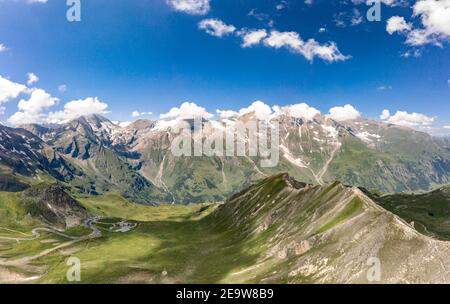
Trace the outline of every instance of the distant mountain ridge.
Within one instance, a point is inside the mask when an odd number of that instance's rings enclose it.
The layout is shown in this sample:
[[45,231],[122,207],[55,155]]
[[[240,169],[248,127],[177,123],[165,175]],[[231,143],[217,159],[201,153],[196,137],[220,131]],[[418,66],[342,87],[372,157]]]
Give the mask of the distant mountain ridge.
[[[450,183],[450,144],[448,140],[440,139],[411,129],[372,120],[363,119],[341,122],[317,114],[313,119],[298,118],[283,114],[276,118],[280,125],[280,161],[276,168],[261,168],[260,157],[175,157],[170,150],[171,144],[178,133],[173,131],[184,121],[159,121],[139,120],[125,127],[120,127],[104,117],[97,115],[82,117],[61,125],[42,126],[38,125],[24,125],[17,129],[0,126],[0,170],[0,175],[15,178],[17,174],[35,178],[39,172],[70,185],[83,192],[93,194],[115,191],[136,202],[144,204],[175,203],[182,204],[224,200],[227,196],[265,177],[282,172],[287,172],[296,179],[309,183],[318,184],[339,180],[347,184],[383,192],[426,191],[441,185]],[[224,126],[257,118],[251,113],[239,117],[218,121],[205,120],[202,140]]]

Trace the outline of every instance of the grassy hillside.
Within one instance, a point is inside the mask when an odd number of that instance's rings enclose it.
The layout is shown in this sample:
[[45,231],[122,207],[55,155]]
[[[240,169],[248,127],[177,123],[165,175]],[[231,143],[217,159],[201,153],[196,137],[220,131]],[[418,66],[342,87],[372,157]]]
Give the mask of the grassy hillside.
[[386,196],[379,198],[380,205],[403,218],[409,222],[413,222],[414,227],[419,231],[430,236],[444,240],[450,241],[450,186],[447,186],[429,193],[416,195],[412,194],[398,194]]
[[[103,216],[94,226],[102,235],[94,238],[85,238],[90,232],[79,228],[66,231],[67,236],[43,230],[40,238],[28,241],[0,240],[0,282],[66,283],[67,259],[74,256],[81,260],[81,283],[325,283],[367,283],[368,259],[374,257],[380,259],[382,267],[382,282],[450,282],[450,275],[441,264],[450,261],[450,245],[427,237],[417,232],[399,218],[380,207],[357,189],[335,183],[324,186],[313,186],[297,182],[284,173],[269,178],[235,195],[224,204],[152,207],[132,204],[114,193],[92,198],[79,196],[79,200],[91,213]],[[15,232],[6,230],[6,234],[28,234],[33,225],[27,231],[24,212],[16,208],[13,196],[2,194],[1,198],[8,197],[9,201],[0,203],[12,214],[17,214],[22,230]],[[126,218],[132,229],[122,232],[112,229],[124,221],[118,217]],[[15,224],[11,222],[2,222],[7,226]]]

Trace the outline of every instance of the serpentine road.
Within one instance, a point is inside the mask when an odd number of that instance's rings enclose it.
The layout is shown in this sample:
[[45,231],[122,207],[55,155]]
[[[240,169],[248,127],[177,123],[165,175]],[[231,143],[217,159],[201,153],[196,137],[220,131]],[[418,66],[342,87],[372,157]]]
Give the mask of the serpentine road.
[[[31,232],[32,235],[29,237],[1,237],[0,235],[0,240],[10,240],[19,242],[22,241],[32,241],[40,238],[41,236],[40,232],[48,232],[64,237],[68,239],[79,241],[96,238],[102,236],[101,231],[94,225],[101,219],[97,217],[87,219],[84,225],[88,227],[93,231],[89,235],[80,237],[76,237],[67,235],[57,230],[44,227],[35,228]],[[23,233],[6,228],[0,227],[0,229],[4,230],[23,234]]]

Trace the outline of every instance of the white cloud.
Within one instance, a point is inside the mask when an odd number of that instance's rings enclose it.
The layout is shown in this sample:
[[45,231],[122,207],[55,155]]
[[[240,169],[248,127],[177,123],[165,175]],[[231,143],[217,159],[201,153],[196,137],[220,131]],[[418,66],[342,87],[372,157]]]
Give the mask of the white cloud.
[[401,57],[405,58],[409,58],[411,57],[415,58],[419,58],[422,54],[421,50],[417,49],[413,50],[410,50],[405,52],[401,54]]
[[236,31],[236,28],[232,25],[227,25],[222,21],[218,19],[206,19],[201,21],[198,25],[199,29],[205,30],[205,32],[213,36],[218,37],[222,37],[230,34]]
[[30,97],[27,101],[22,99],[18,104],[19,111],[12,115],[8,120],[8,122],[14,125],[26,124],[33,123],[40,123],[44,121],[45,117],[43,113],[44,110],[57,104],[59,100],[51,95],[45,91],[41,89],[32,89]]
[[353,14],[351,18],[351,25],[354,26],[361,24],[363,21],[364,20],[362,15],[360,11],[358,9],[354,8],[353,10]]
[[[388,6],[407,6],[408,4],[408,0],[381,0],[381,4],[382,3]],[[352,0],[352,3],[357,5],[362,4],[368,2],[365,0]]]
[[386,120],[389,119],[389,118],[391,115],[389,110],[385,109],[386,110],[383,110],[380,116],[381,121],[382,120]]
[[348,104],[346,106],[340,107],[341,106],[331,108],[329,111],[328,117],[335,120],[340,122],[345,121],[357,119],[361,117],[361,113],[357,110],[352,106],[352,105]]
[[130,121],[120,122],[122,121],[113,121],[113,123],[123,128],[125,128],[132,124],[132,122]]
[[442,128],[446,129],[449,129],[450,131],[450,125],[445,126]]
[[258,100],[258,101],[253,102],[249,107],[241,109],[239,112],[239,116],[245,115],[251,113],[253,113],[257,119],[262,120],[268,120],[273,113],[271,107],[266,104],[263,102]]
[[394,115],[390,115],[389,111],[385,112],[385,110],[380,117],[383,120],[388,123],[405,126],[412,127],[421,127],[428,126],[432,125],[435,121],[435,117],[430,117],[423,114],[417,113],[409,113],[405,111],[397,111]]
[[174,9],[188,14],[195,15],[203,15],[207,14],[210,10],[210,0],[167,0],[167,3]]
[[64,109],[62,111],[54,112],[49,113],[47,119],[48,123],[64,123],[70,121],[79,117],[88,115],[97,114],[104,114],[108,113],[108,105],[100,100],[96,97],[89,97],[85,99],[70,101],[64,105]]
[[2,43],[0,43],[0,53],[3,52],[5,52],[7,50],[6,46]]
[[284,115],[295,118],[300,118],[308,120],[311,120],[316,116],[321,114],[321,112],[315,108],[308,105],[309,104],[303,103],[299,103],[301,104],[296,104],[282,107],[276,106],[273,107],[274,111],[278,114]]
[[322,28],[319,28],[318,32],[321,33],[326,32],[327,31],[325,27],[320,27]]
[[131,113],[132,117],[138,117],[142,116],[151,115],[154,113],[150,112],[144,112],[134,111]]
[[238,112],[230,110],[217,110],[216,112],[218,113],[221,120],[236,118],[244,116],[250,114],[254,114],[255,118],[259,120],[269,120],[277,117],[281,115],[284,115],[295,118],[301,118],[309,120],[312,120],[315,116],[320,114],[320,111],[312,107],[305,103],[294,104],[281,107],[276,105],[271,107],[262,101],[259,100],[254,102],[248,107],[242,108]]
[[176,107],[172,108],[169,112],[160,115],[161,120],[162,119],[191,119],[199,117],[207,119],[211,119],[214,115],[210,113],[204,108],[199,106],[194,103],[190,102],[184,102],[180,107]]
[[27,85],[30,86],[33,84],[38,82],[39,81],[39,77],[35,74],[31,72],[27,74],[28,79],[27,81]]
[[58,91],[62,93],[66,92],[67,90],[67,85],[63,84],[58,86]]
[[37,3],[44,4],[48,2],[48,0],[27,0],[28,3],[32,4]]
[[428,42],[439,43],[443,40],[448,40],[450,37],[450,0],[420,0],[422,1],[417,1],[413,8],[414,13],[413,16],[421,18],[423,29],[417,29],[411,32],[408,38],[409,43],[414,44],[423,44]]
[[216,110],[217,114],[218,114],[220,119],[229,119],[234,118],[239,116],[239,113],[231,110]]
[[268,47],[279,49],[280,48],[286,48],[294,53],[303,55],[307,60],[312,61],[315,56],[329,62],[338,61],[344,61],[350,58],[349,56],[344,56],[338,49],[334,42],[323,44],[319,44],[315,39],[310,39],[305,42],[297,32],[280,32],[273,30],[267,38],[264,39],[264,44]]
[[396,16],[389,19],[388,24],[387,29],[390,34],[397,32],[407,34],[406,43],[413,46],[419,46],[427,44],[434,44],[442,47],[442,43],[450,40],[450,0],[417,0],[413,7],[413,13],[412,17],[416,17],[420,18],[422,25],[420,28],[414,28],[405,21],[403,17]]
[[263,21],[270,21],[270,16],[268,14],[257,12],[259,11],[255,8],[248,13],[248,17],[249,16],[253,17],[262,22]]
[[380,91],[392,90],[392,86],[385,85],[377,87],[377,90]]
[[0,77],[0,105],[10,100],[19,96],[19,94],[25,92],[27,89],[27,87],[21,84],[15,83],[1,76]]
[[276,4],[276,7],[275,7],[277,11],[280,11],[285,9],[288,5],[289,4],[288,1],[284,0],[283,0]]
[[412,27],[411,24],[407,23],[404,17],[396,16],[394,16],[388,19],[386,29],[388,33],[392,35],[393,33],[398,32],[406,32],[410,31]]
[[248,30],[244,29],[239,32],[239,35],[242,36],[242,47],[246,48],[255,45],[260,44],[261,40],[267,37],[267,32],[265,29],[255,30]]

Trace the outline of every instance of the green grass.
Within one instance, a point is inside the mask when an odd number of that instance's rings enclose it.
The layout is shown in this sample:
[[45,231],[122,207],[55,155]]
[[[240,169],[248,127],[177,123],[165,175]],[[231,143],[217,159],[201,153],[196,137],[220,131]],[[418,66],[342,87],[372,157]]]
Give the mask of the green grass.
[[[205,215],[199,215],[199,206],[189,207],[190,213],[173,206],[147,207],[139,206],[140,211],[146,213],[133,218],[147,218],[147,221],[139,221],[136,229],[127,233],[113,233],[104,231],[104,236],[100,239],[84,242],[77,245],[80,250],[73,254],[82,261],[82,283],[98,283],[133,282],[134,278],[139,277],[141,281],[151,283],[174,283],[178,282],[201,283],[221,282],[229,280],[229,275],[235,269],[239,269],[253,265],[258,255],[249,248],[244,249],[242,243],[236,241],[236,232],[217,229],[212,221],[204,216],[210,212],[209,208],[204,208]],[[46,274],[41,278],[39,282],[52,283],[67,283],[65,276],[67,269],[64,260],[68,258],[56,253],[38,260],[38,264],[50,266]]]
[[117,193],[110,192],[104,195],[87,197],[76,197],[91,213],[112,218],[120,218],[138,221],[154,221],[171,219],[172,220],[181,220],[186,218],[196,211],[200,210],[205,205],[194,205],[190,206],[176,205],[163,205],[156,207],[154,207],[136,204],[129,201]]
[[414,227],[422,233],[439,239],[449,241],[450,239],[450,187],[443,187],[443,188],[424,194],[398,194],[385,196],[377,198],[377,199],[383,207],[396,214],[404,219],[409,223],[414,222]]
[[343,222],[347,219],[351,217],[361,210],[363,203],[360,198],[356,197],[354,199],[345,206],[344,210],[340,212],[337,216],[317,230],[316,234],[320,234],[325,232],[329,230]]
[[[36,282],[47,283],[68,283],[66,279],[67,266],[66,261],[69,256],[74,256],[80,259],[82,264],[82,283],[132,283],[139,279],[139,282],[158,283],[172,283],[176,282],[205,283],[230,281],[231,272],[254,265],[260,251],[237,241],[238,231],[221,229],[207,216],[216,209],[217,205],[167,206],[152,207],[133,204],[113,192],[106,195],[79,199],[92,212],[106,217],[102,222],[102,237],[94,240],[82,241],[53,252],[20,267],[20,271],[32,276],[37,275],[42,277]],[[43,232],[40,240],[16,242],[8,240],[0,249],[0,258],[16,259],[34,256],[44,251],[72,240],[49,233]],[[15,221],[4,222],[8,227],[22,225],[20,230],[29,233],[35,225],[27,226],[23,220],[24,212],[20,207],[19,194],[15,195],[0,193],[0,210],[7,210]],[[108,227],[122,218],[125,218],[139,224],[134,230],[124,233],[116,233],[108,231]],[[89,229],[81,227],[67,229],[65,233],[72,236],[83,236],[90,233]],[[233,280],[246,280],[239,275],[234,275]]]

